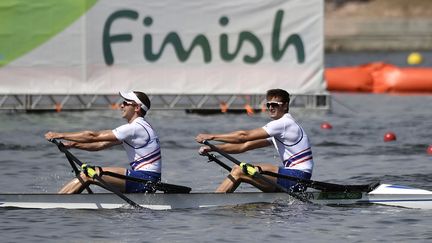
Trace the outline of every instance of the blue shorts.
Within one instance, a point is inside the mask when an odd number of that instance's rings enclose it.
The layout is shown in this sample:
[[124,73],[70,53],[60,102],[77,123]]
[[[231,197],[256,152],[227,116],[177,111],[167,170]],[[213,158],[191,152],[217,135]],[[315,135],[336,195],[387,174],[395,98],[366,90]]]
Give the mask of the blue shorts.
[[[296,192],[300,192],[304,191],[308,188],[307,187],[301,184],[299,184],[295,181],[277,177],[277,184],[278,184],[287,189]],[[284,167],[279,167],[278,173],[284,175],[295,177],[308,180],[311,178],[311,174],[307,172],[301,171],[302,170],[287,169]]]
[[[145,171],[135,171],[131,169],[127,169],[126,174],[126,176],[128,176],[142,179],[149,180],[153,182],[157,182],[161,180],[161,175],[162,174],[153,172]],[[129,180],[126,180],[126,187],[125,189],[126,193],[137,193],[152,192],[156,191],[152,187],[147,185],[144,183],[137,182]]]

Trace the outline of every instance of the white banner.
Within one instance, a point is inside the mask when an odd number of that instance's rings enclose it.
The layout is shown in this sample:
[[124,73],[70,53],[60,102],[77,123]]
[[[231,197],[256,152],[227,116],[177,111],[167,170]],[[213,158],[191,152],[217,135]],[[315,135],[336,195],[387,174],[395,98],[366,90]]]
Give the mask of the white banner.
[[[53,36],[23,54],[5,55],[0,51],[0,93],[7,94],[109,94],[124,90],[141,90],[150,94],[261,94],[271,88],[283,88],[292,93],[301,94],[326,92],[323,77],[323,0],[218,0],[190,0],[186,1],[172,0],[96,0],[93,7],[86,1],[81,1],[83,13]],[[28,4],[35,7],[26,14],[38,14],[40,6]],[[52,5],[62,5],[62,1],[44,0]],[[60,19],[64,17],[53,7]],[[33,37],[41,34],[34,30]],[[0,44],[5,45],[3,40],[0,34]],[[44,18],[53,18],[48,14]]]

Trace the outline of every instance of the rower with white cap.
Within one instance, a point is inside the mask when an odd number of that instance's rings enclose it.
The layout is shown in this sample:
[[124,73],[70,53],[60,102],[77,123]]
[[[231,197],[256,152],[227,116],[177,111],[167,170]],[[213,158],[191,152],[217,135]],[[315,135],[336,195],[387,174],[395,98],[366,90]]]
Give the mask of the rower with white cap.
[[[75,148],[90,151],[95,151],[102,150],[115,145],[122,145],[127,154],[130,168],[116,167],[108,167],[96,168],[96,172],[107,182],[122,192],[130,193],[135,192],[151,192],[154,190],[143,183],[123,179],[100,173],[103,171],[156,182],[160,181],[161,175],[161,152],[159,139],[151,125],[144,118],[150,108],[151,104],[148,97],[145,93],[137,91],[131,91],[129,92],[119,92],[120,96],[125,100],[120,105],[122,117],[126,119],[128,123],[112,130],[92,131],[66,132],[49,132],[45,134],[45,139],[61,139],[65,140],[64,144],[66,148]],[[98,184],[90,177],[81,172],[78,178],[74,179],[65,185],[59,192],[67,194],[80,193],[90,184]]]

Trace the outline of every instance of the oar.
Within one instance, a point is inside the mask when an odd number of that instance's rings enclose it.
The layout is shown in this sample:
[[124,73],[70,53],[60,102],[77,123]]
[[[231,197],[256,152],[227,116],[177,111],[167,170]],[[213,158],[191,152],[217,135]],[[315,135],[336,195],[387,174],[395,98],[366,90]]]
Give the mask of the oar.
[[290,191],[276,183],[272,181],[263,175],[257,170],[256,170],[254,166],[249,164],[243,163],[239,161],[225,152],[221,150],[206,140],[205,139],[202,143],[210,147],[212,150],[217,152],[223,156],[230,160],[237,165],[242,167],[242,168],[246,167],[246,173],[250,175],[259,179],[275,187],[281,191],[284,192],[297,199],[304,202],[310,202],[304,197],[303,197],[299,194],[294,193]]
[[[66,154],[65,154],[71,166],[72,167],[77,179],[79,180],[81,184],[84,184],[84,182],[82,178],[80,176],[80,171],[76,166],[71,157]],[[89,188],[91,187],[87,186],[85,188],[89,194],[93,194],[93,191]]]
[[208,157],[210,163],[210,161],[211,161],[215,162],[222,167],[228,171],[231,172],[232,168],[224,163],[220,160],[214,155],[209,153],[205,153],[204,155]]
[[[101,183],[101,186],[107,190],[115,194],[125,201],[133,207],[138,208],[142,208],[141,206],[130,199],[118,190],[110,185],[110,184],[104,181],[95,171],[96,170],[87,167],[88,169],[89,176]],[[86,165],[84,164],[77,158],[68,150],[67,149],[62,142],[60,142],[55,139],[48,140],[55,144],[56,144],[60,151],[64,153],[68,157],[81,167],[86,167]]]
[[[261,174],[267,175],[275,177],[282,178],[296,182],[315,189],[323,191],[342,192],[369,192],[373,190],[380,182],[373,182],[369,184],[355,185],[347,185],[337,184],[325,182],[311,180],[280,174],[267,171],[261,171]],[[232,168],[220,160],[214,155],[209,153],[204,154],[209,158],[209,161],[215,162],[222,167],[228,171],[231,171]]]

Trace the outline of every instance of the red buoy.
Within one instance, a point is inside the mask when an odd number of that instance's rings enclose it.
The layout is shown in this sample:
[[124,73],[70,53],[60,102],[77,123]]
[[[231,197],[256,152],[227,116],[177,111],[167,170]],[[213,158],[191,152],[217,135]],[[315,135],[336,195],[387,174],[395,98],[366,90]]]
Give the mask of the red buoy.
[[432,144],[430,145],[429,145],[427,149],[427,153],[430,155],[432,155]]
[[396,139],[396,137],[395,133],[391,132],[387,132],[384,136],[384,141],[386,142],[395,141]]
[[320,129],[332,129],[332,125],[331,124],[327,122],[323,122],[320,127],[322,128]]

